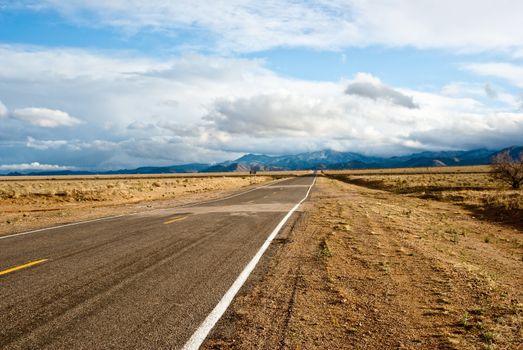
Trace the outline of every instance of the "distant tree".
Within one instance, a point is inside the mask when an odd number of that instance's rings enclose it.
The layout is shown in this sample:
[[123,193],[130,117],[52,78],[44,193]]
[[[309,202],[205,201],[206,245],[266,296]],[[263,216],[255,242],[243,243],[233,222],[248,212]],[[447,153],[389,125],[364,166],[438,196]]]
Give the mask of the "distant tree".
[[513,158],[508,150],[496,154],[492,159],[491,168],[491,174],[494,178],[502,181],[511,185],[515,189],[519,189],[523,181],[523,152],[520,153],[518,158]]

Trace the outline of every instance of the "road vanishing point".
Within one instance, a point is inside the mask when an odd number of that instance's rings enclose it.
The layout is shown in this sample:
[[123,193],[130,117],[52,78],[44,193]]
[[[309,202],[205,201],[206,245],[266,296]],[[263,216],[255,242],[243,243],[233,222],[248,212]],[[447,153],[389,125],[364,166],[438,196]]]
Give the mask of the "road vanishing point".
[[84,222],[0,237],[0,349],[197,349],[226,309],[273,239],[298,207],[307,197],[315,181],[315,176],[304,176],[277,181],[221,199],[171,208]]

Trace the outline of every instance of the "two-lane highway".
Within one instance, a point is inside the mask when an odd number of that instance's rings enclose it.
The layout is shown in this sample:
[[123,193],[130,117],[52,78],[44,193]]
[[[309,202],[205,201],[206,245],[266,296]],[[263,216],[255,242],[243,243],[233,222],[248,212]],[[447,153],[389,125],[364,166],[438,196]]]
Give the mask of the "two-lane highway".
[[205,334],[201,325],[238,279],[238,277],[282,221],[306,196],[313,184],[314,176],[288,179],[223,199],[169,209],[165,209],[48,229],[28,234],[0,237],[0,349],[60,348],[65,349],[137,348],[141,349],[180,348],[196,333]]

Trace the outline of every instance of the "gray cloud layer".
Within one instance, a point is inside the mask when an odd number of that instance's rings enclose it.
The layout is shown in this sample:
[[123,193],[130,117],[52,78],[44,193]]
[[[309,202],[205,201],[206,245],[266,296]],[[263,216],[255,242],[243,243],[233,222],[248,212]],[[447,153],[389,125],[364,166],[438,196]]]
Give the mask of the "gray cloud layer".
[[345,91],[349,95],[361,96],[375,100],[385,100],[391,103],[408,108],[418,108],[419,106],[414,102],[412,97],[404,94],[394,89],[384,85],[371,82],[359,81],[349,84]]

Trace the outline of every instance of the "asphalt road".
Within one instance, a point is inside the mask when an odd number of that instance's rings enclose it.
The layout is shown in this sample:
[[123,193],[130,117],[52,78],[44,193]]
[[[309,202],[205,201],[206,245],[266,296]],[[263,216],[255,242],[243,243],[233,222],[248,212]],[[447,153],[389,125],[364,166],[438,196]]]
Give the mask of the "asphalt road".
[[303,198],[313,181],[313,177],[300,177],[282,181],[242,194],[214,201],[85,223],[0,239],[0,349],[173,349],[181,348],[226,292],[269,235],[291,208]]

